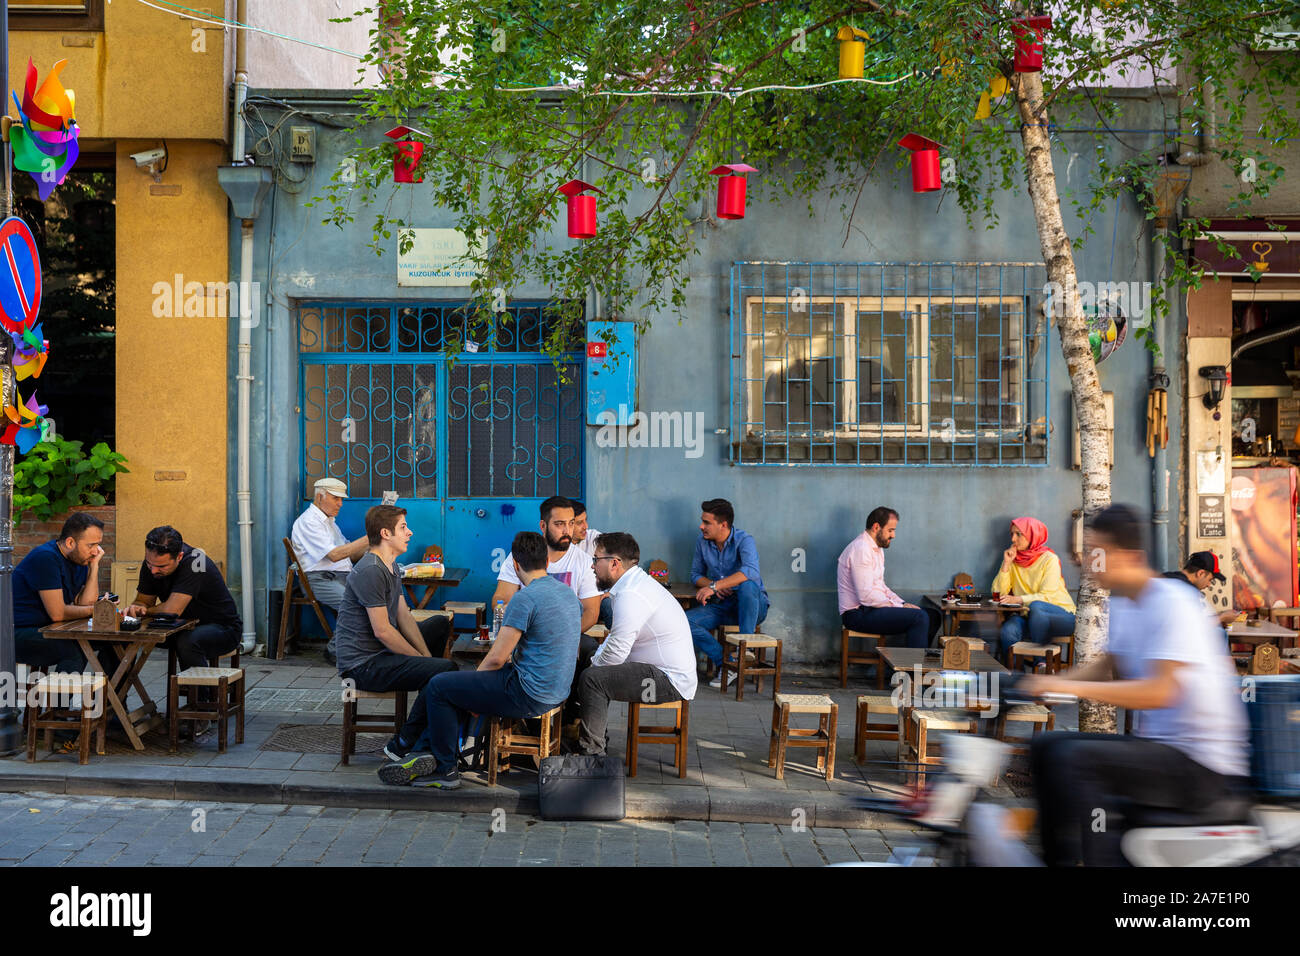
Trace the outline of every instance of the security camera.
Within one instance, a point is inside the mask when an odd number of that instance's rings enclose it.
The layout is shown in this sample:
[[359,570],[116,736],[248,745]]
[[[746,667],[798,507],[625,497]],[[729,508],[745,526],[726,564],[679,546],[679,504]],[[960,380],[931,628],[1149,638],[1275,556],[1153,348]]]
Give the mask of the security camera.
[[165,148],[156,148],[137,153],[131,154],[131,158],[135,161],[136,165],[141,168],[148,168],[162,161],[167,156]]

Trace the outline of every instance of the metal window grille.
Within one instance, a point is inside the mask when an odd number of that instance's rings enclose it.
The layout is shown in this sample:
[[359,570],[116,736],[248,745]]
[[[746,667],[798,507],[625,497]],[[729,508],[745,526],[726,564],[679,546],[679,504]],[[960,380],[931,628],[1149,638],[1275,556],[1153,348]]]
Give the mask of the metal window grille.
[[[548,341],[576,351],[581,340],[581,325],[571,328],[556,323],[542,302],[511,306],[475,344],[468,337],[463,306],[457,303],[408,305],[305,303],[298,310],[304,491],[326,474],[344,480],[354,496],[378,498],[388,488],[404,498],[545,497],[553,494],[582,495],[584,397],[579,356],[570,351],[555,362],[541,350]],[[463,348],[454,363],[447,360],[446,349],[455,341]]]
[[731,459],[739,464],[888,465],[1045,465],[1048,453],[1048,390],[1047,317],[1042,305],[1045,270],[1040,263],[994,263],[862,264],[737,262],[731,272]]

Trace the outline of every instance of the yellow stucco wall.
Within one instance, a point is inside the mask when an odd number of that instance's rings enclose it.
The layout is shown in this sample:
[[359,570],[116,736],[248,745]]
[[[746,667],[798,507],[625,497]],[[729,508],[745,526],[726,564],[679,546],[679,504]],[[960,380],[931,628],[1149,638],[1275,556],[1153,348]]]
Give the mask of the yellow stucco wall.
[[[139,560],[148,529],[170,523],[219,561],[226,561],[228,497],[227,470],[228,319],[221,317],[154,316],[154,283],[175,281],[222,282],[229,280],[229,205],[216,177],[217,166],[229,162],[226,141],[230,58],[222,30],[205,29],[200,40],[193,31],[202,25],[132,2],[106,3],[104,32],[47,31],[11,33],[10,86],[21,90],[29,56],[43,79],[55,60],[68,59],[61,78],[76,95],[76,114],[85,147],[114,153],[116,166],[117,347],[116,449],[126,456],[130,472],[117,478],[117,560]],[[164,138],[170,155],[159,185],[129,157],[131,153],[158,146]],[[58,362],[58,342],[54,342],[51,361]],[[209,10],[225,8],[209,1]]]
[[[187,282],[226,282],[229,275],[227,198],[217,182],[216,167],[225,161],[224,146],[213,143],[173,142],[163,186],[180,186],[179,195],[158,195],[151,177],[136,167],[129,154],[148,144],[122,139],[117,144],[117,446],[128,460],[131,474],[118,476],[118,557],[128,560],[142,556],[144,535],[155,525],[170,524],[221,561],[225,559],[227,506],[227,365],[228,318],[218,315],[184,317],[182,307],[174,307],[175,316],[155,317],[155,283],[174,284],[177,273]],[[218,301],[205,299],[206,311],[217,312]]]

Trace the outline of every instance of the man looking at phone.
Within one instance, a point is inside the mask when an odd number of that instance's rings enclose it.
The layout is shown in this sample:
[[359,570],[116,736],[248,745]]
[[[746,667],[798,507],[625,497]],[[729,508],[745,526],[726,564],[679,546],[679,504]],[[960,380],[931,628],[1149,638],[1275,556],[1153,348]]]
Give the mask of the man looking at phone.
[[12,582],[16,661],[32,668],[67,672],[81,671],[87,662],[75,640],[46,640],[38,630],[53,623],[91,617],[98,592],[99,568],[103,554],[103,521],[88,512],[74,512],[65,521],[58,537],[31,550],[14,570]]

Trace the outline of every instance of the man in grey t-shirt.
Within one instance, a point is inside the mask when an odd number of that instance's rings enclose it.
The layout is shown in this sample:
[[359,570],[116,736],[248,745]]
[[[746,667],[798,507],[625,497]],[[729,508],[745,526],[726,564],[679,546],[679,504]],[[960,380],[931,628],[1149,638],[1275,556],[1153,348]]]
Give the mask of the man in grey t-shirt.
[[[389,504],[369,508],[365,520],[369,550],[362,556],[348,576],[335,630],[339,674],[356,689],[375,692],[422,690],[434,675],[456,668],[454,662],[441,656],[451,627],[446,617],[434,616],[417,625],[408,608],[394,562],[407,549],[412,533],[405,521],[406,510]],[[426,729],[426,711],[417,699],[402,730],[383,749],[391,760],[408,760]]]
[[[1119,839],[1145,808],[1202,813],[1249,793],[1247,719],[1235,670],[1197,596],[1183,584],[1160,577],[1148,564],[1144,546],[1146,524],[1136,509],[1116,504],[1095,515],[1084,530],[1084,562],[1095,582],[1112,593],[1108,654],[1061,676],[1029,677],[1022,685],[1032,693],[1072,694],[1141,713],[1135,735],[1049,733],[1035,737],[1030,759],[1038,797],[1044,855],[1049,865],[1124,865]],[[1098,828],[1099,811],[1105,815],[1106,826]],[[1205,821],[1225,825],[1235,820]]]

